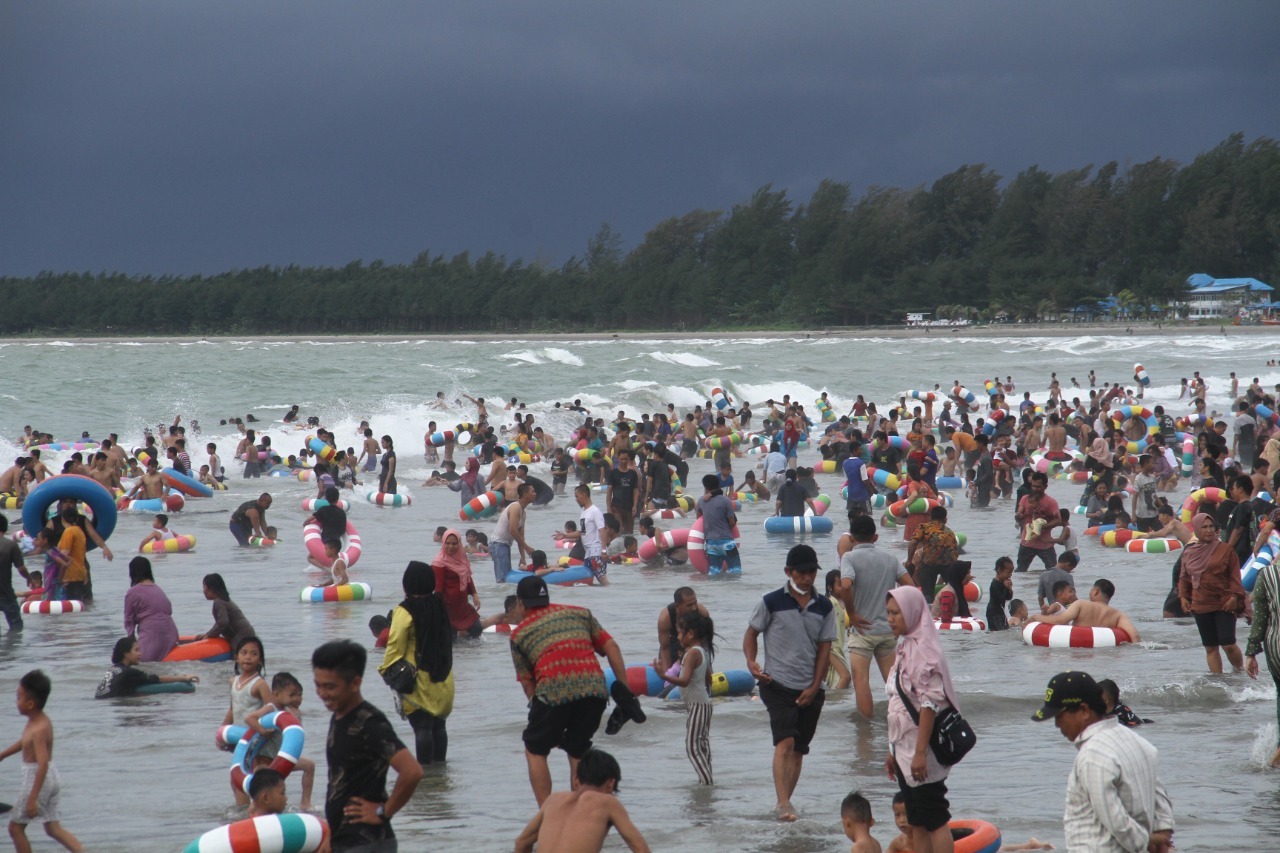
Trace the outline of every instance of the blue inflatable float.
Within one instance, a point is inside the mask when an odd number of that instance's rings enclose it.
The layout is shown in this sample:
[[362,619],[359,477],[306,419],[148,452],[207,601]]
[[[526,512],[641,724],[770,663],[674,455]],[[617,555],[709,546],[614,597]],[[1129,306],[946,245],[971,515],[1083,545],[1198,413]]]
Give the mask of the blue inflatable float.
[[[114,531],[117,520],[117,511],[114,497],[105,487],[89,477],[71,474],[65,474],[48,478],[31,490],[23,506],[22,514],[23,526],[28,535],[32,537],[44,526],[47,509],[66,497],[87,503],[94,513],[93,527],[105,542]],[[97,546],[90,537],[86,547],[91,550]]]

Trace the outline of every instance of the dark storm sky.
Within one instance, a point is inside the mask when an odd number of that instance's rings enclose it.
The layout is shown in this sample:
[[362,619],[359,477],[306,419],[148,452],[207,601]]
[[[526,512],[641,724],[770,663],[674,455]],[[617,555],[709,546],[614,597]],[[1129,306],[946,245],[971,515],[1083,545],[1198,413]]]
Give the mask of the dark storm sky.
[[865,187],[924,184],[966,163],[986,162],[1007,177],[1032,164],[1054,171],[1116,159],[1123,164],[1163,156],[1186,162],[1231,134],[1280,137],[1280,3],[1261,2],[994,2],[990,0],[922,0],[918,2],[470,2],[238,2],[207,0],[83,2],[20,0],[0,6],[0,275],[28,275],[44,269],[173,273],[209,272],[265,264],[342,264],[355,258],[407,261],[419,253],[495,252],[558,264],[579,253],[602,222],[610,222],[631,248],[659,220],[697,208],[726,209],[769,182],[802,203],[825,176]]

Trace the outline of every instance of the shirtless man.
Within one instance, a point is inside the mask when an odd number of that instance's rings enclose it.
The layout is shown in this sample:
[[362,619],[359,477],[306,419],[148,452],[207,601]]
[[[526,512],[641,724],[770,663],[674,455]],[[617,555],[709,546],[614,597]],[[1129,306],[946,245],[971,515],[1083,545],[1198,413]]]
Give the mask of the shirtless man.
[[1091,600],[1076,600],[1060,613],[1051,616],[1037,614],[1031,615],[1028,621],[1039,622],[1052,625],[1071,625],[1081,627],[1103,627],[1124,630],[1133,643],[1140,642],[1140,634],[1129,618],[1121,611],[1107,604]]
[[680,426],[682,441],[680,454],[681,458],[687,459],[692,457],[697,453],[698,427],[693,413],[688,413]]
[[28,466],[32,471],[36,482],[39,483],[53,475],[51,473],[41,460],[41,451],[38,449],[31,449],[31,455],[28,460]]
[[[115,490],[121,488],[118,470],[110,464],[110,460],[107,453],[99,451],[95,454],[93,464],[88,472],[88,476],[101,484],[114,494]],[[0,491],[3,491],[2,484],[0,482]]]
[[1049,415],[1049,424],[1044,433],[1044,442],[1047,454],[1065,454],[1065,448],[1067,440],[1067,433],[1058,414],[1054,413]]
[[575,788],[570,792],[551,793],[515,842],[515,853],[532,853],[535,848],[560,853],[596,853],[601,850],[610,829],[615,828],[630,850],[646,853],[651,850],[615,794],[621,774],[616,760],[609,754],[597,749],[590,749],[580,758],[575,773]]
[[364,463],[361,471],[370,472],[376,470],[381,452],[381,445],[373,436],[372,428],[365,428],[361,453],[357,461],[358,466],[362,459]]
[[164,496],[166,489],[164,479],[159,472],[158,461],[152,457],[147,464],[147,470],[130,492],[125,497],[129,499],[158,499]]
[[482,424],[488,422],[488,412],[483,398],[475,398],[464,393],[463,397],[477,406],[477,421]]
[[101,444],[100,450],[108,455],[110,467],[118,473],[127,470],[128,456],[124,450],[119,444],[118,435],[112,432]]
[[1189,526],[1182,522],[1175,516],[1175,512],[1172,507],[1163,503],[1158,509],[1157,516],[1160,527],[1149,534],[1149,538],[1177,538],[1184,546],[1190,543],[1194,535]]
[[675,590],[672,603],[663,608],[658,617],[657,624],[659,643],[659,657],[663,672],[668,671],[674,663],[678,663],[683,658],[683,649],[679,639],[677,627],[679,618],[687,613],[697,612],[704,616],[710,616],[707,608],[698,601],[696,591],[691,587],[685,586]]
[[0,495],[17,495],[22,472],[26,465],[27,461],[25,457],[20,456],[15,458],[14,464],[0,475]]

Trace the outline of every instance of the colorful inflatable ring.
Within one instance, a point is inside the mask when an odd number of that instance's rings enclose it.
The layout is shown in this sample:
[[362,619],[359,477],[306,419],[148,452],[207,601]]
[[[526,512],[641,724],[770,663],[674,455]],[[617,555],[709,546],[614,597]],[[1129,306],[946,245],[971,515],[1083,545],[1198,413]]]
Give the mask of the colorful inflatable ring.
[[1183,523],[1189,523],[1201,509],[1201,505],[1205,503],[1216,505],[1229,498],[1225,490],[1215,487],[1205,487],[1191,492],[1184,502],[1180,512],[1180,518]]
[[1180,540],[1170,537],[1165,537],[1152,539],[1133,539],[1125,544],[1125,550],[1130,553],[1157,553],[1162,554],[1169,553],[1182,549],[1182,544]]
[[82,613],[84,605],[82,601],[76,600],[47,601],[43,600],[24,602],[21,606],[21,613],[29,615],[57,615]]
[[712,389],[712,399],[717,410],[723,411],[731,406],[732,400],[724,389],[717,387]]
[[[723,672],[716,672],[712,674],[711,679],[710,696],[714,698],[718,697],[739,696],[750,696],[755,690],[755,680],[748,670],[728,670]],[[681,697],[680,687],[676,687],[665,697],[669,701],[679,701]]]
[[[362,543],[360,535],[349,519],[346,525],[346,547],[339,552],[339,558],[344,561],[348,569],[355,565],[359,561],[362,551]],[[321,528],[318,522],[311,522],[304,525],[303,530],[303,540],[308,554],[321,562],[325,561],[327,557],[321,535]]]
[[192,662],[215,663],[232,660],[232,650],[228,640],[221,638],[208,638],[201,640],[195,640],[193,636],[181,636],[178,643],[162,660],[166,662]]
[[[831,498],[825,494],[820,494],[813,499],[814,511],[817,516],[825,516],[829,510],[831,505]],[[748,493],[746,494],[754,498],[754,493]]]
[[713,450],[727,450],[741,443],[742,439],[742,435],[737,432],[732,432],[727,435],[721,436],[712,436],[706,439],[706,447]]
[[30,446],[25,450],[39,450],[42,452],[58,452],[96,450],[99,446],[98,442],[92,441],[86,442],[53,442]]
[[372,599],[371,588],[369,584],[361,582],[353,582],[348,584],[317,587],[313,586],[304,587],[300,593],[300,601],[304,603],[326,603],[360,601]]
[[[320,498],[310,498],[302,501],[301,508],[305,511],[312,512],[330,505],[326,499]],[[337,506],[344,511],[350,511],[351,506],[350,503],[343,499],[339,499]]]
[[998,829],[988,822],[979,820],[958,820],[954,819],[947,823],[954,840],[954,853],[997,853],[1002,845],[1002,838]]
[[1150,385],[1150,377],[1142,364],[1134,364],[1134,380],[1146,388]]
[[196,536],[188,534],[183,534],[171,538],[159,540],[151,540],[142,546],[142,552],[149,554],[161,554],[182,553],[190,551],[196,546]]
[[183,853],[315,853],[330,835],[327,822],[314,815],[302,813],[285,813],[276,815],[265,815],[243,820],[211,830],[192,841],[184,848]]
[[[32,538],[45,524],[45,512],[63,498],[69,497],[85,503],[93,509],[95,530],[105,542],[114,531],[118,516],[115,500],[107,489],[95,480],[81,475],[67,474],[48,478],[36,485],[27,496],[22,509],[23,528]],[[97,546],[91,538],[87,540],[87,548],[91,550]]]
[[271,547],[277,544],[277,540],[264,537],[249,537],[248,541],[248,545],[252,547]]
[[374,491],[368,491],[366,494],[366,500],[370,503],[383,507],[399,507],[411,505],[412,501],[411,495],[407,493],[386,493]]
[[[695,569],[704,574],[710,573],[710,561],[705,548],[705,537],[703,531],[703,520],[700,516],[688,531],[686,546],[689,557],[689,562]],[[740,542],[740,533],[736,524],[731,530],[736,548]]]
[[[274,711],[260,718],[259,725],[269,732],[281,732],[281,742],[276,756],[268,767],[286,777],[292,772],[303,749],[305,741],[305,733],[299,720],[289,711]],[[254,774],[253,766],[258,753],[268,738],[264,734],[246,732],[237,743],[230,769],[232,786],[247,793]]]
[[494,514],[502,505],[504,501],[503,493],[496,491],[489,491],[475,497],[461,507],[459,514],[460,520],[479,519]]
[[936,401],[937,395],[931,391],[909,390],[903,392],[900,396],[916,400],[927,403],[932,403]]
[[437,447],[443,446],[450,442],[464,445],[470,441],[470,432],[466,430],[442,430],[431,434],[427,439],[430,444]]
[[1136,541],[1145,539],[1146,534],[1141,532],[1129,529],[1114,529],[1100,534],[1100,543],[1105,547],[1126,547],[1130,541]]
[[130,512],[138,512],[156,514],[177,512],[182,510],[185,505],[185,498],[179,493],[174,492],[167,495],[162,498],[140,499],[132,499],[120,498],[116,504],[118,510]]
[[1050,625],[1038,622],[1030,622],[1023,628],[1022,637],[1025,644],[1029,645],[1053,648],[1088,648],[1111,647],[1131,642],[1127,633],[1121,629],[1115,629],[1100,627],[1087,627],[1068,625]]
[[817,473],[822,473],[829,474],[836,473],[841,471],[842,463],[830,459],[816,462],[813,469]]
[[320,439],[315,436],[308,436],[307,441],[308,448],[320,459],[325,462],[331,462],[336,458],[337,450]]
[[983,434],[989,436],[994,436],[1000,423],[1004,420],[1007,414],[1003,409],[997,409],[989,413],[989,414],[983,426]]
[[[684,511],[677,509],[660,509],[653,513],[651,517],[661,520],[669,520],[683,518],[685,515]],[[752,493],[746,493],[749,495]]]
[[657,559],[662,552],[687,546],[690,530],[685,528],[663,531],[655,537],[647,539],[639,545],[638,553],[643,560],[650,561]]
[[872,466],[867,466],[868,472],[872,478],[873,482],[878,486],[894,491],[901,487],[902,483],[898,475],[895,473],[875,468]]
[[969,407],[975,406],[977,401],[976,395],[964,386],[956,385],[951,389],[951,396],[962,403]]
[[829,518],[819,515],[812,516],[777,516],[766,518],[763,525],[764,532],[774,534],[783,534],[830,533],[834,528],[834,522]]
[[902,500],[896,501],[888,507],[888,514],[899,520],[905,520],[910,515],[927,515],[935,508],[942,506],[941,501],[931,498],[925,498],[917,497],[910,501]]
[[937,630],[970,631],[982,632],[986,630],[986,623],[980,619],[969,617],[954,617],[950,622],[944,622],[939,619],[934,619],[934,625]]
[[1242,565],[1241,570],[1242,583],[1246,591],[1252,592],[1259,572],[1274,562],[1277,553],[1280,553],[1280,531],[1273,530],[1268,539],[1254,555]]
[[162,470],[162,477],[169,487],[189,497],[212,497],[213,490],[207,485],[171,467]]

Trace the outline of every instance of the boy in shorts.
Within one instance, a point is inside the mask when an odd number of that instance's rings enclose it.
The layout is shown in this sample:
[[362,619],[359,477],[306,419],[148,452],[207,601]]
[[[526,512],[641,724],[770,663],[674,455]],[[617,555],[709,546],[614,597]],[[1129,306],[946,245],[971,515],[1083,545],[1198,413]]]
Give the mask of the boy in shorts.
[[13,809],[9,830],[15,849],[21,853],[28,853],[32,848],[26,836],[26,826],[31,823],[43,823],[47,834],[68,850],[79,851],[83,849],[78,839],[60,825],[60,778],[52,760],[53,744],[52,720],[43,712],[52,688],[50,679],[40,670],[32,670],[21,678],[17,692],[18,711],[28,719],[20,739],[0,754],[0,761],[21,751],[23,759],[23,781],[21,791]]

